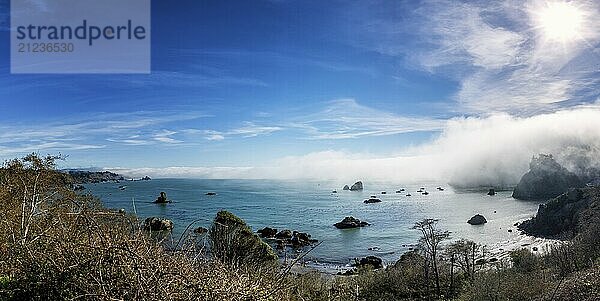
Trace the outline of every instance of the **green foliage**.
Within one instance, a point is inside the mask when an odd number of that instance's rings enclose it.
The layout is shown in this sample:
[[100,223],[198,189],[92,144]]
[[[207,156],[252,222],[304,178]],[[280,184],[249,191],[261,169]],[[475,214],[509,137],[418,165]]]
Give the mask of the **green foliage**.
[[541,267],[541,263],[539,257],[535,255],[530,251],[526,249],[520,249],[511,252],[510,255],[513,266],[513,269],[520,273],[527,274],[537,271]]
[[242,264],[271,264],[277,261],[278,257],[271,247],[260,239],[242,219],[227,211],[220,211],[217,214],[212,227],[209,232],[211,252],[215,258],[225,263],[237,265]]
[[472,283],[466,287],[465,291],[461,295],[459,300],[479,301],[498,300],[534,300],[551,289],[551,282],[544,273],[539,272],[528,274],[524,274],[514,269],[502,269],[498,270],[490,270],[478,273]]

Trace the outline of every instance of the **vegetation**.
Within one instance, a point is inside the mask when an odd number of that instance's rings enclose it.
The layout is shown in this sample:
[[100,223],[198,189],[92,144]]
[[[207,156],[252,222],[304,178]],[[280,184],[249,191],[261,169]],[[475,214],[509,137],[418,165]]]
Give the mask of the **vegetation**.
[[356,276],[332,276],[315,272],[293,273],[290,267],[279,264],[273,250],[256,236],[243,220],[226,211],[219,211],[208,234],[188,232],[180,241],[170,242],[175,248],[163,248],[170,236],[151,235],[142,229],[136,216],[104,208],[96,198],[74,192],[72,188],[73,180],[66,174],[56,171],[55,162],[60,157],[29,155],[24,158],[7,161],[0,171],[0,300],[305,300],[593,300],[600,292],[600,222],[588,222],[574,239],[559,246],[541,257],[526,250],[514,251],[508,259],[496,260],[489,259],[484,247],[467,240],[450,241],[450,233],[438,228],[436,220],[428,219],[416,223],[414,228],[422,234],[418,249],[403,254],[397,262],[380,271],[362,267]]

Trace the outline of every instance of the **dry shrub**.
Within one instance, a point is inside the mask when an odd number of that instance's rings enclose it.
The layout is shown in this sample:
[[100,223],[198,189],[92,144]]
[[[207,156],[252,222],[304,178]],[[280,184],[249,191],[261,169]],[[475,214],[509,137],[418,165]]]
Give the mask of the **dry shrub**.
[[0,203],[2,207],[0,233],[0,299],[7,300],[111,300],[115,299],[136,300],[256,300],[279,299],[284,290],[276,289],[279,282],[277,270],[272,267],[232,265],[209,258],[195,237],[185,239],[183,246],[174,250],[168,250],[142,230],[136,217],[103,208],[98,200],[90,196],[80,195],[72,191],[69,176],[55,170],[55,157],[40,158],[34,154],[21,159],[8,161],[0,171]]

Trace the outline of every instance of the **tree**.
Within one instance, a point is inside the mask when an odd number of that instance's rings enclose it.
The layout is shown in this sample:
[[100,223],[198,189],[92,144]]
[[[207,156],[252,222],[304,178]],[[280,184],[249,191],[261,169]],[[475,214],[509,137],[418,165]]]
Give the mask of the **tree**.
[[469,240],[460,239],[460,240],[454,242],[449,245],[446,250],[446,253],[453,258],[454,258],[453,263],[460,268],[467,278],[472,280],[476,271],[475,269],[476,265],[476,258],[481,248],[481,245]]
[[[420,231],[422,236],[419,240],[419,244],[420,248],[424,254],[426,261],[426,269],[431,265],[435,279],[436,294],[439,296],[441,294],[440,287],[440,269],[439,265],[440,261],[440,255],[442,247],[441,245],[442,241],[448,239],[450,235],[450,231],[444,231],[437,228],[438,219],[425,219],[419,222],[416,222],[412,228]],[[426,270],[426,277],[428,278],[429,272]]]

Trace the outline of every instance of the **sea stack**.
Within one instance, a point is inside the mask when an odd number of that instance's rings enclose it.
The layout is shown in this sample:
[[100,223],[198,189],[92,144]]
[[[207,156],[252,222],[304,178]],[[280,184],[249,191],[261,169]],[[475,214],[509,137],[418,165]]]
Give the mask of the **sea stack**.
[[351,216],[347,216],[343,220],[339,222],[334,224],[335,227],[339,229],[346,229],[362,227],[367,226],[370,224],[366,222],[365,222]]
[[166,192],[160,192],[160,196],[153,202],[156,203],[162,203],[160,204],[168,203],[170,202],[167,197],[167,196]]
[[484,216],[480,214],[477,214],[470,219],[466,222],[472,225],[481,225],[487,223],[487,221]]
[[350,190],[350,187],[347,185],[346,184],[343,188],[343,190]]
[[357,181],[357,182],[353,184],[350,188],[351,191],[359,191],[363,190],[363,185],[362,181]]

